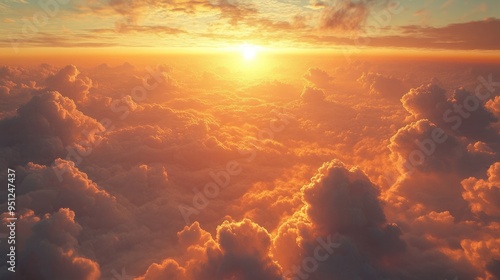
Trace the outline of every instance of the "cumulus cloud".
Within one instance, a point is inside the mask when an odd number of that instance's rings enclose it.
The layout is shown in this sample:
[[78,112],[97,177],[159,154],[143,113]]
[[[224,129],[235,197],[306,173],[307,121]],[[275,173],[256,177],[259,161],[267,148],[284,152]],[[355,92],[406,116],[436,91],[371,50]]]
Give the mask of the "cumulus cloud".
[[[442,72],[433,64],[416,64],[416,69],[372,63],[341,64],[332,70],[330,62],[296,58],[297,68],[278,66],[255,76],[232,77],[248,71],[209,63],[202,67],[159,66],[161,77],[146,76],[143,70],[130,64],[115,66],[102,65],[96,68],[39,66],[29,70],[19,67],[0,69],[0,95],[19,102],[5,107],[0,121],[2,164],[16,169],[17,200],[19,208],[18,236],[20,259],[35,264],[32,271],[23,272],[27,280],[37,273],[61,278],[108,279],[123,271],[140,279],[284,279],[305,278],[321,280],[338,279],[489,279],[498,275],[498,205],[497,191],[498,149],[495,99],[480,102],[458,129],[441,117],[449,109],[456,118],[455,106],[473,105],[470,92],[461,88],[457,81],[474,79],[475,72],[467,71],[437,75],[450,88],[460,88],[453,92],[435,84],[413,88],[402,98],[403,104],[394,99],[404,93],[406,84],[418,85]],[[178,205],[194,206],[193,201],[207,185],[220,187],[220,192],[189,218],[194,223],[186,225]],[[227,164],[236,162],[241,169],[238,175],[227,175]],[[393,181],[385,183],[384,171],[401,169]],[[132,90],[138,86],[145,87],[147,98],[139,100]],[[6,208],[6,190],[0,191],[0,205]],[[58,267],[45,267],[47,262],[62,264]],[[46,260],[41,258],[41,251],[49,252]]]
[[145,280],[166,279],[179,280],[190,279],[186,277],[186,270],[178,264],[175,260],[171,259],[167,259],[160,263],[155,263],[150,266],[149,267],[144,275],[140,277],[134,278],[140,280]]
[[[359,168],[349,169],[337,159],[323,165],[309,183],[302,188],[304,206],[283,222],[274,237],[264,228],[248,219],[238,222],[227,220],[217,227],[215,237],[201,228],[198,222],[186,227],[177,234],[180,252],[185,252],[174,259],[168,258],[150,265],[139,279],[162,279],[167,276],[171,279],[219,279],[227,277],[236,277],[240,279],[282,279],[284,272],[286,277],[291,277],[296,273],[310,273],[317,279],[330,279],[333,274],[340,279],[351,279],[355,277],[374,279],[384,279],[384,277],[402,275],[391,268],[398,263],[397,259],[403,257],[408,260],[416,257],[407,251],[401,229],[396,225],[387,222],[379,196],[379,191]],[[321,247],[328,258],[321,261],[316,260],[317,268],[310,272],[303,263],[304,259],[314,255]],[[80,208],[78,203],[70,203],[83,225],[87,225],[85,218],[86,212]],[[98,202],[99,190],[87,182],[85,189],[90,194],[78,194],[78,198],[92,194]],[[65,181],[73,185],[75,190],[79,190],[78,183],[71,182],[69,172]],[[430,272],[424,269],[416,274],[427,278]],[[27,166],[33,170],[46,171],[42,166]],[[61,192],[65,202],[70,202],[75,200]],[[94,205],[102,214],[111,212]],[[420,264],[413,263],[410,269],[416,269]],[[39,189],[35,187],[25,187],[23,182],[22,189]],[[23,181],[33,182],[27,176]],[[111,200],[105,204],[114,204]],[[85,175],[80,174],[81,181]]]
[[29,71],[21,67],[5,66],[0,67],[0,95],[1,99],[0,104],[0,118],[10,117],[15,114],[16,110],[23,104],[27,102],[31,98],[33,94],[43,89],[42,85],[43,81],[48,75],[52,74],[52,67],[45,64],[43,64],[36,68],[36,73],[33,71]]
[[303,77],[304,79],[314,86],[319,88],[326,89],[331,86],[333,79],[327,72],[321,69],[317,68],[309,68],[307,72]]
[[18,251],[18,267],[28,268],[30,269],[21,269],[14,274],[14,279],[78,279],[100,279],[101,274],[99,265],[96,261],[82,255],[78,241],[78,237],[82,230],[82,226],[75,221],[75,213],[67,208],[62,208],[52,214],[43,215],[43,218],[33,223],[31,227],[31,234],[27,239],[24,248]]
[[[396,224],[388,224],[380,201],[378,188],[372,184],[363,172],[357,168],[348,169],[342,162],[335,160],[323,165],[312,179],[310,184],[305,185],[302,190],[305,206],[280,227],[274,242],[275,246],[275,255],[288,270],[297,277],[304,273],[310,274],[315,279],[329,279],[333,276],[339,279],[382,279],[387,272],[378,260],[385,259],[405,252],[405,243],[401,238],[402,232]],[[329,256],[313,262],[315,267],[314,271],[307,273],[311,265],[306,264],[307,257],[315,257],[319,247]]]
[[428,119],[440,127],[454,133],[458,133],[472,139],[488,141],[496,141],[498,137],[497,134],[491,127],[497,120],[490,111],[486,110],[485,103],[488,100],[482,100],[477,96],[470,92],[462,88],[456,89],[448,99],[445,89],[435,84],[428,84],[412,89],[401,98],[404,107],[417,119]]
[[[391,156],[396,163],[402,176],[395,181],[389,192],[393,203],[406,209],[405,213],[411,216],[421,215],[427,211],[449,211],[454,218],[461,219],[471,216],[466,195],[473,199],[474,194],[468,191],[462,195],[464,183],[460,181],[472,176],[476,177],[482,175],[484,170],[496,160],[496,144],[497,133],[493,125],[496,120],[479,97],[461,88],[457,89],[448,97],[446,91],[435,83],[411,89],[401,100],[405,109],[412,115],[410,120],[416,120],[398,130],[391,140],[389,148],[392,152]],[[470,182],[469,189],[474,184],[471,177]]]
[[403,213],[411,217],[422,215],[427,211],[435,211],[439,212],[448,211],[457,219],[462,219],[470,213],[467,206],[467,202],[462,197],[462,188],[460,183],[464,178],[478,174],[494,159],[490,153],[480,153],[473,151],[469,151],[461,139],[449,134],[426,119],[412,123],[402,128],[392,137],[389,146],[392,158],[397,165],[400,175],[393,184],[388,192],[392,204],[399,208],[404,209]]
[[52,91],[58,91],[64,96],[68,97],[76,102],[81,102],[86,101],[88,97],[89,91],[92,87],[92,81],[87,77],[81,77],[79,72],[75,65],[68,65],[60,70],[55,74],[46,78],[47,90]]
[[391,98],[401,98],[406,91],[406,89],[402,81],[394,77],[390,76],[385,76],[379,73],[369,72],[367,73],[363,73],[362,75],[358,80],[363,86],[369,89],[372,94],[378,95]]
[[497,96],[493,98],[486,103],[486,107],[489,111],[493,113],[497,119],[500,118],[500,96]]
[[323,90],[306,86],[303,90],[301,94],[301,96],[302,100],[306,103],[316,103],[324,101],[325,97],[325,94]]
[[20,189],[17,199],[20,207],[30,209],[38,215],[55,212],[62,208],[70,208],[76,215],[81,224],[89,227],[100,228],[110,228],[122,222],[127,212],[116,202],[115,198],[100,188],[88,178],[87,174],[80,171],[76,168],[74,162],[65,160],[57,159],[53,167],[49,167],[30,163],[27,164],[25,169],[20,170],[18,185]]
[[168,259],[159,264],[152,264],[140,279],[149,280],[162,279],[167,276],[172,277],[168,279],[222,279],[231,278],[248,280],[252,279],[277,280],[281,279],[280,274],[280,268],[269,256],[271,241],[270,234],[263,228],[247,219],[240,222],[226,221],[217,227],[216,239],[200,228],[197,222],[178,233],[179,239],[187,248],[187,256],[181,257],[188,260],[183,268],[176,260]]
[[402,173],[411,172],[417,169],[424,171],[428,171],[449,170],[455,167],[458,162],[465,152],[465,148],[457,138],[448,134],[442,129],[427,119],[423,119],[412,123],[398,130],[396,134],[391,139],[391,143],[389,147],[398,163]]
[[462,183],[464,189],[463,198],[469,202],[472,211],[477,214],[484,213],[491,216],[500,217],[500,164],[498,161],[489,168],[487,174],[488,176],[487,180],[472,178],[465,179]]
[[105,180],[103,180],[102,184],[119,191],[118,194],[124,196],[132,203],[140,205],[145,203],[154,198],[157,194],[155,190],[164,189],[168,188],[168,174],[164,165],[156,163],[157,164],[143,164],[135,166],[129,169],[124,169],[116,166],[108,175]]
[[104,130],[103,126],[94,119],[85,115],[77,109],[75,103],[70,99],[61,95],[59,92],[51,91],[33,96],[30,101],[23,105],[17,110],[17,114],[13,117],[0,120],[0,129],[5,133],[0,142],[1,150],[4,160],[3,166],[8,162],[11,164],[24,164],[30,161],[38,163],[48,163],[58,157],[65,157],[65,146],[77,144],[86,148],[89,143],[96,141],[96,134]]
[[498,271],[497,262],[500,256],[500,252],[498,248],[500,248],[500,240],[497,238],[485,238],[485,240],[476,240],[466,239],[462,240],[461,245],[464,250],[466,255],[472,262],[485,269],[486,279],[496,279]]

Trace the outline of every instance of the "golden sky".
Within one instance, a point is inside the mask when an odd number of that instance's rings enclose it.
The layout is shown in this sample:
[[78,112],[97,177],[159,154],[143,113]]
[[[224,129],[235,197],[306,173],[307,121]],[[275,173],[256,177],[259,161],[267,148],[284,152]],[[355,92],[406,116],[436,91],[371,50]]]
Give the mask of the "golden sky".
[[495,0],[473,1],[457,1],[358,0],[354,1],[338,0],[251,1],[247,0],[173,0],[161,1],[139,0],[113,0],[109,1],[83,0],[3,0],[0,4],[1,37],[0,45],[5,53],[11,49],[41,47],[125,47],[147,47],[164,49],[181,48],[228,48],[245,42],[270,48],[313,49],[341,49],[348,47],[395,48],[461,50],[498,50],[500,45],[498,37],[494,35],[500,26],[500,21],[496,18],[500,9],[500,3]]

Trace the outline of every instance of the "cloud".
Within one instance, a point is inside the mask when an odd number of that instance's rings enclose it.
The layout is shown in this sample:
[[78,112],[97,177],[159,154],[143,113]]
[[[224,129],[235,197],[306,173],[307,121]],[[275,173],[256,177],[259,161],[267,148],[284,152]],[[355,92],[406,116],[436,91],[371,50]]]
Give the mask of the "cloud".
[[500,260],[498,259],[493,259],[487,264],[486,269],[489,270],[487,271],[493,275],[491,276],[497,277],[495,278],[500,278]]
[[477,96],[470,92],[462,88],[458,88],[453,92],[451,97],[447,99],[446,90],[435,84],[428,84],[412,89],[400,99],[404,107],[409,112],[417,119],[428,119],[434,123],[439,127],[453,134],[463,135],[471,139],[487,141],[495,141],[499,138],[497,134],[492,128],[492,124],[498,120],[493,115],[485,106],[486,100],[482,100]]
[[144,12],[145,9],[151,7],[151,3],[158,9],[164,9],[173,12],[182,12],[187,14],[198,13],[205,11],[217,11],[221,19],[228,19],[229,23],[236,26],[239,22],[256,13],[256,10],[249,4],[236,1],[221,0],[211,1],[204,0],[200,1],[168,1],[160,3],[155,3],[145,0],[138,1],[116,0],[111,0],[110,5],[114,11],[124,16],[124,21],[120,24],[133,25],[137,25],[138,21]]
[[307,72],[303,77],[304,79],[314,86],[319,88],[326,89],[330,87],[333,80],[333,77],[332,77],[325,71],[321,69],[317,68],[309,68]]
[[370,1],[335,1],[332,3],[319,2],[320,5],[316,2],[316,6],[323,6],[323,10],[320,21],[319,27],[325,29],[340,31],[356,31],[360,29],[366,21],[370,10],[368,6]]
[[147,33],[160,34],[175,35],[185,33],[187,32],[178,28],[174,28],[166,26],[146,26],[132,25],[128,25],[125,23],[121,22],[115,24],[115,29],[107,29],[103,28],[99,29],[92,29],[91,32],[102,34],[103,33],[121,33],[125,34],[130,33],[138,33],[142,34]]
[[385,39],[387,46],[398,46],[403,47],[411,45],[418,48],[435,48],[450,49],[467,50],[478,49],[495,50],[500,47],[500,39],[491,36],[492,32],[500,27],[500,19],[493,18],[489,18],[481,21],[475,21],[451,24],[443,27],[406,26],[402,27],[403,38],[397,42],[391,37],[377,39],[377,42],[383,43]]
[[323,102],[325,98],[325,94],[323,90],[310,87],[306,86],[303,90],[301,95],[301,99],[306,103],[314,103]]
[[[148,98],[139,101],[132,91],[136,86],[152,85],[156,80],[143,74],[148,71],[129,64],[85,68],[41,66],[0,68],[0,94],[19,101],[0,120],[3,165],[16,169],[17,201],[20,217],[18,227],[19,253],[28,246],[37,252],[42,250],[32,244],[50,245],[51,261],[66,263],[78,277],[112,278],[120,269],[140,279],[217,280],[232,277],[242,279],[277,279],[299,277],[304,273],[317,280],[344,279],[468,279],[494,277],[499,257],[496,251],[499,230],[494,175],[498,159],[498,140],[488,137],[499,128],[491,116],[496,114],[496,99],[483,102],[462,123],[463,128],[454,130],[441,114],[469,100],[472,93],[459,87],[471,88],[477,73],[493,68],[465,66],[458,72],[455,64],[436,67],[435,63],[412,62],[412,67],[389,62],[341,63],[332,68],[331,61],[298,57],[290,61],[274,68],[272,62],[257,76],[240,76],[248,70],[212,57],[185,69],[185,56],[170,60],[171,66],[159,66],[163,77],[156,88],[147,91]],[[208,184],[224,185],[227,178],[228,185],[191,219],[194,223],[186,225],[178,205],[193,205],[193,198]],[[71,215],[60,211],[73,213],[73,226],[59,223],[50,230],[31,231],[37,223],[60,214],[69,222]],[[388,96],[399,98],[401,84],[418,85],[436,75],[446,86],[416,86],[403,97],[403,104]],[[413,171],[396,174],[394,182],[385,180],[385,171],[400,168],[410,159],[417,160]],[[75,102],[63,92],[46,90],[44,86],[47,80],[52,80],[52,87],[72,93],[86,102]],[[240,164],[241,174],[226,177],[227,164],[235,161]],[[6,208],[6,189],[0,192],[0,205]],[[116,101],[125,111],[114,112],[111,105]],[[113,123],[105,128],[98,121],[106,118]],[[56,268],[48,267],[50,273],[67,276]]]
[[18,197],[19,207],[31,209],[38,215],[55,212],[62,208],[68,208],[75,212],[80,223],[87,227],[96,228],[110,228],[124,221],[127,211],[117,203],[115,198],[104,190],[100,189],[95,183],[90,180],[86,174],[77,169],[72,161],[56,159],[53,167],[48,167],[31,163],[27,164],[26,168],[22,172],[23,176],[18,179],[18,185],[23,191],[18,192]]
[[89,91],[92,86],[92,81],[87,77],[79,77],[80,73],[77,68],[73,65],[68,65],[60,70],[59,72],[52,76],[47,77],[46,82],[48,92],[49,91],[58,91],[64,96],[68,97],[76,102],[83,102],[87,100]]
[[495,115],[495,116],[498,120],[500,117],[500,96],[497,96],[493,98],[486,103],[486,108]]
[[500,252],[498,249],[500,245],[500,239],[496,238],[485,238],[482,240],[476,240],[466,239],[462,240],[460,244],[470,261],[485,269],[485,274],[488,275],[486,279],[495,279],[497,273],[498,267],[497,268],[498,261],[497,261],[500,256]]
[[134,279],[141,280],[152,280],[160,279],[183,280],[187,280],[186,274],[186,270],[178,264],[175,260],[171,259],[166,259],[159,264],[155,263],[151,265],[143,276]]
[[397,78],[390,76],[385,76],[379,73],[370,72],[366,73],[364,72],[358,80],[362,85],[370,90],[370,93],[390,98],[401,98],[407,89],[401,80]]
[[42,64],[29,70],[22,67],[6,66],[0,67],[0,95],[2,98],[2,102],[0,102],[1,118],[14,115],[19,107],[27,102],[31,98],[33,94],[43,89],[42,83],[48,76],[53,74],[53,67],[46,64]]
[[[433,247],[420,248],[418,243],[412,238],[415,233],[417,238],[426,235],[417,231],[422,230],[427,234],[434,234],[434,228],[443,227],[437,230],[447,229],[454,234],[459,234],[449,227],[454,226],[454,218],[448,214],[433,214],[426,218],[427,225],[412,225],[411,232],[403,232],[411,228],[403,223],[404,227],[388,222],[384,212],[384,203],[380,200],[378,187],[373,184],[359,168],[348,168],[340,161],[334,160],[324,164],[312,178],[310,183],[303,186],[302,190],[304,206],[288,218],[284,219],[277,231],[272,252],[273,256],[283,268],[284,275],[293,279],[293,277],[325,280],[333,278],[340,279],[388,279],[396,278],[407,279],[408,275],[420,279],[427,279],[439,274],[444,278],[452,276],[470,277],[478,272],[463,259],[454,260]],[[460,232],[467,232],[467,225],[460,227]]]
[[[463,50],[498,50],[500,42],[493,34],[498,30],[499,19],[495,18],[466,22],[453,23],[444,26],[410,25],[411,21],[407,19],[402,26],[389,28],[388,24],[373,26],[370,21],[386,21],[386,12],[393,14],[400,6],[391,1],[369,0],[338,0],[312,1],[283,3],[279,1],[273,1],[265,5],[248,1],[224,0],[192,0],[180,1],[170,0],[161,2],[146,0],[115,0],[107,2],[89,0],[66,9],[74,18],[85,17],[88,22],[95,21],[100,23],[101,28],[90,28],[86,25],[66,27],[73,32],[62,33],[52,29],[41,29],[33,27],[36,32],[23,33],[23,25],[19,22],[10,25],[15,33],[0,39],[0,46],[7,48],[14,46],[19,50],[23,47],[43,46],[70,47],[108,47],[112,46],[133,47],[156,46],[159,38],[153,38],[152,34],[172,38],[168,46],[183,47],[192,46],[192,41],[203,47],[220,46],[224,47],[229,43],[239,44],[243,41],[253,40],[281,46],[306,47],[317,44],[327,47],[342,45],[356,47],[361,40],[371,47],[382,47]],[[359,34],[366,28],[375,28],[376,32],[362,33],[361,38],[349,36],[345,33]],[[419,16],[428,17],[429,7],[413,13]],[[442,1],[441,8],[449,6],[452,1]],[[133,40],[124,40],[123,34],[133,37]],[[105,21],[112,16],[115,22]],[[273,13],[279,9],[283,13]],[[23,14],[28,17],[33,14]]]
[[457,167],[457,162],[465,153],[465,148],[458,139],[448,134],[442,129],[425,118],[399,129],[395,135],[391,138],[391,142],[389,148],[396,158],[395,159],[403,173],[416,171],[416,169],[424,172],[433,171],[450,171]]
[[274,80],[272,81],[265,81],[244,90],[243,92],[253,96],[262,95],[266,95],[276,100],[288,101],[292,98],[297,98],[300,93],[300,89],[290,84],[282,82],[283,81]]
[[168,176],[166,168],[163,164],[155,163],[150,164],[142,164],[134,166],[129,169],[115,167],[112,174],[111,174],[101,183],[115,189],[119,190],[119,194],[126,197],[129,202],[140,205],[144,204],[154,198],[157,194],[156,189],[166,189],[168,186]]
[[488,176],[487,180],[472,178],[465,179],[462,183],[463,187],[464,187],[463,198],[469,202],[472,211],[477,214],[483,213],[491,216],[498,217],[500,216],[500,164],[498,161],[488,169]]
[[[387,223],[379,197],[378,190],[358,168],[347,169],[341,162],[335,160],[324,165],[306,186],[302,188],[304,207],[283,222],[279,228],[277,236],[273,237],[267,230],[248,219],[237,222],[227,220],[217,227],[215,239],[196,222],[178,233],[179,252],[186,252],[175,259],[167,258],[160,262],[151,264],[143,276],[137,279],[162,279],[167,276],[171,279],[220,279],[224,277],[239,277],[239,279],[281,279],[282,267],[286,270],[291,270],[295,261],[301,262],[300,256],[313,256],[319,245],[317,241],[331,242],[334,235],[339,246],[331,247],[333,251],[326,260],[318,263],[318,269],[312,273],[316,279],[330,279],[333,274],[340,279],[352,279],[352,277],[370,277],[370,279],[381,279],[385,276],[401,274],[386,266],[388,261],[396,265],[396,259],[407,252],[405,243],[401,238],[401,230],[394,224]],[[424,266],[423,271],[414,273],[427,278],[430,272]],[[425,264],[423,262],[418,264],[412,263],[410,270]],[[385,265],[378,262],[379,258],[385,259]],[[438,264],[444,270],[448,264]],[[287,260],[283,255],[298,259]],[[407,261],[414,256],[410,255],[405,257]],[[110,212],[102,209],[103,214]],[[88,224],[80,218],[84,225]]]
[[[354,39],[341,33],[337,34],[298,34],[298,40],[302,42],[312,43],[326,45],[339,45],[350,46],[359,45],[360,42],[371,47],[388,47],[418,49],[468,50],[496,50],[500,48],[500,40],[496,37],[491,36],[499,27],[500,23],[500,19],[493,18],[489,18],[481,21],[475,21],[451,24],[441,27],[423,26],[411,25],[400,27],[398,35],[392,35],[381,33],[377,36],[371,36],[368,34],[362,34]],[[368,9],[361,1],[357,4],[343,4],[352,7],[343,8],[325,8],[321,23],[321,26],[328,29],[354,31],[363,26],[369,13]],[[342,20],[349,16],[344,23]]]
[[220,10],[221,18],[225,18],[229,19],[230,24],[236,25],[241,21],[247,18],[248,16],[256,14],[257,10],[248,4],[242,3],[236,1],[222,0],[218,0],[215,5],[212,5],[213,8]]
[[168,258],[159,264],[152,264],[140,279],[149,280],[162,279],[166,276],[170,276],[174,279],[204,279],[211,280],[233,278],[249,280],[253,279],[274,280],[280,280],[280,268],[271,259],[268,254],[271,244],[271,238],[268,231],[247,219],[240,222],[225,221],[218,227],[215,239],[208,233],[200,228],[197,222],[178,233],[179,239],[187,246],[187,254],[195,258],[187,261],[184,268],[179,265],[177,261]]
[[442,9],[450,8],[449,7],[452,3],[453,5],[454,0],[447,0],[447,1],[443,3],[440,7]]
[[47,214],[40,220],[33,224],[31,229],[32,233],[26,242],[25,249],[18,251],[18,267],[28,267],[31,269],[21,269],[17,271],[14,279],[79,279],[83,280],[100,279],[100,269],[99,264],[95,261],[85,257],[81,254],[78,242],[78,237],[83,228],[75,221],[75,213],[67,208],[62,208],[52,214]]
[[24,164],[30,161],[38,163],[49,163],[57,157],[63,157],[66,151],[65,147],[76,144],[81,145],[86,149],[86,145],[95,141],[97,133],[104,130],[103,126],[94,119],[87,116],[77,109],[75,103],[70,99],[55,91],[49,91],[33,96],[30,101],[18,108],[16,115],[10,118],[0,120],[0,130],[4,131],[7,135],[0,140],[1,151],[4,155],[4,161],[10,162],[10,164]]
[[[378,192],[375,186],[373,186],[361,171],[355,169],[347,170],[341,161],[333,161],[322,166],[316,175],[312,179],[312,183],[303,188],[305,202],[309,205],[307,212],[308,215],[320,231],[332,232],[356,230],[356,228],[361,228],[373,226],[377,226],[385,222],[385,218],[382,210],[377,202]],[[351,186],[350,182],[357,182]]]
[[16,50],[21,50],[25,47],[109,47],[122,45],[120,43],[114,42],[111,40],[102,41],[103,37],[99,35],[85,34],[84,36],[75,34],[47,33],[27,33],[29,34],[19,32],[15,37],[7,37],[0,39],[0,46],[5,49],[10,48],[12,52],[16,52]]
[[459,182],[465,177],[477,174],[493,160],[491,155],[479,153],[468,153],[466,146],[461,139],[449,134],[428,120],[424,119],[412,123],[400,129],[391,139],[389,148],[392,152],[391,156],[396,163],[401,175],[394,183],[389,192],[389,199],[397,208],[402,207],[401,211],[410,217],[421,215],[427,211],[435,211],[439,212],[448,211],[457,219],[461,219],[470,213],[467,207],[467,203],[462,197],[462,188]]
[[[357,168],[348,169],[343,163],[337,160],[333,160],[324,164],[313,177],[310,183],[302,188],[304,207],[297,212],[280,226],[277,236],[274,240],[274,249],[273,254],[284,267],[284,271],[297,275],[309,271],[305,264],[306,257],[316,256],[319,246],[323,248],[328,256],[320,261],[316,260],[314,271],[310,271],[307,275],[319,280],[328,279],[335,277],[339,279],[367,278],[372,279],[382,279],[386,269],[377,261],[382,258],[389,260],[391,256],[395,256],[405,252],[406,248],[405,242],[400,238],[402,233],[397,225],[387,223],[386,218],[378,198],[379,194],[378,188],[372,184],[363,172]],[[339,245],[331,246],[336,241]]]

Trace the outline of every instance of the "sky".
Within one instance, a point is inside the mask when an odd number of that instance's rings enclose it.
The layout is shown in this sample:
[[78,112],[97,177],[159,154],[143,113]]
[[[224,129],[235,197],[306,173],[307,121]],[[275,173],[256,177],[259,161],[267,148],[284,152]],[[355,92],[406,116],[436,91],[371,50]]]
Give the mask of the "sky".
[[370,47],[391,48],[471,50],[476,49],[498,51],[500,42],[494,35],[500,24],[497,18],[500,7],[500,2],[493,0],[478,1],[430,0],[425,1],[367,0],[345,1],[341,0],[261,1],[213,0],[177,0],[159,1],[137,0],[88,1],[74,0],[1,0],[0,7],[1,34],[0,47],[5,49],[39,47],[149,47],[162,49],[183,48],[231,48],[243,41],[270,48],[301,49],[340,49],[346,46],[366,45],[368,39]]
[[0,280],[464,280],[500,280],[500,36],[500,1],[403,1],[365,0],[257,1],[201,0],[23,1],[0,0],[0,176],[4,187],[0,188]]

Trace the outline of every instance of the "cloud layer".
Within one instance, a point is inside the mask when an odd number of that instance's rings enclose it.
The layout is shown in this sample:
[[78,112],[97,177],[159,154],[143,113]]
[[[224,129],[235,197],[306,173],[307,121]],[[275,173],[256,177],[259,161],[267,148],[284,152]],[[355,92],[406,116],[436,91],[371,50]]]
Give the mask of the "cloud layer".
[[[139,279],[244,279],[455,279],[498,279],[500,229],[498,96],[496,89],[494,67],[487,65],[426,62],[404,64],[376,60],[335,62],[306,56],[294,56],[254,72],[213,57],[201,58],[186,69],[186,59],[172,60],[169,65],[124,64],[116,66],[104,64],[95,67],[38,65],[30,67],[0,67],[0,93],[10,104],[2,104],[0,150],[3,170],[16,169],[17,250],[19,270],[14,279],[111,279],[123,274]],[[2,189],[0,204],[7,208],[7,191]],[[201,4],[191,7],[196,10],[213,9]],[[2,213],[2,223],[7,224],[8,213]],[[8,250],[7,243],[1,242],[0,250]],[[233,4],[220,2],[229,10]],[[115,6],[127,13],[126,6]]]

